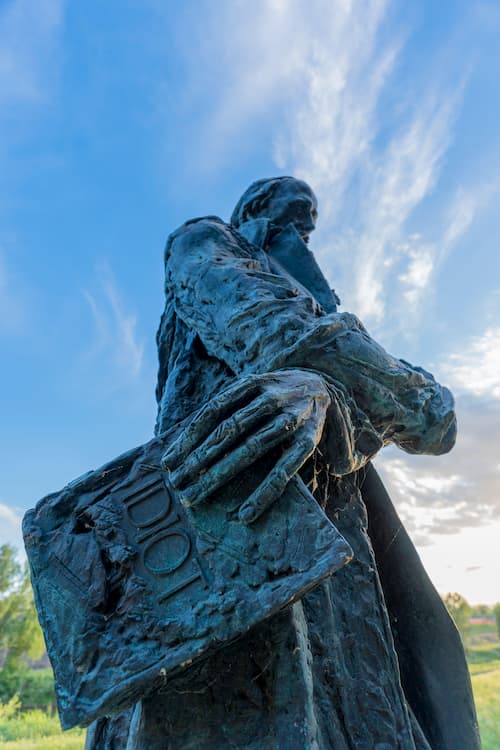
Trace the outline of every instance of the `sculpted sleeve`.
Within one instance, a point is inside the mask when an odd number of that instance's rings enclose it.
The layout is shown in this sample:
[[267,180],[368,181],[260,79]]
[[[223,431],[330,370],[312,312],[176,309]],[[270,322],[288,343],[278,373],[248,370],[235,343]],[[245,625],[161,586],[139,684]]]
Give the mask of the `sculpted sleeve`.
[[200,338],[209,354],[223,361],[238,375],[271,371],[288,367],[299,367],[319,372],[349,396],[369,419],[383,443],[393,442],[407,452],[439,454],[448,451],[455,442],[456,424],[451,393],[436,383],[432,375],[390,355],[370,337],[358,319],[350,313],[331,313],[327,315],[311,296],[291,279],[272,273],[266,254],[246,241],[233,229],[218,219],[208,218],[184,225],[169,238],[166,254],[166,285],[178,315]]

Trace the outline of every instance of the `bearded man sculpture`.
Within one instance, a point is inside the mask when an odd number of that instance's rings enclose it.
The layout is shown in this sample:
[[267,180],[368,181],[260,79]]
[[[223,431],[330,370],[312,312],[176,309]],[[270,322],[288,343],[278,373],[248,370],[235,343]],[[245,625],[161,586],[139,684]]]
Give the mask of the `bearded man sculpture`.
[[166,678],[164,687],[145,696],[133,709],[95,722],[88,733],[87,748],[143,750],[473,750],[480,747],[469,679],[460,640],[369,460],[385,445],[393,444],[410,453],[442,454],[452,449],[457,431],[452,395],[426,371],[388,355],[370,336],[354,314],[337,312],[338,302],[307,246],[317,218],[317,200],[307,184],[290,176],[256,181],[239,200],[229,224],[214,216],[189,221],[169,236],[165,254],[166,304],[157,337],[159,357],[157,436],[177,425],[182,426],[162,459],[172,484],[186,508],[209,507],[215,491],[233,481],[247,468],[263,473],[237,512],[240,525],[251,527],[269,512],[293,479],[299,476],[353,551],[351,560],[291,605],[256,624],[245,635]]
[[[353,315],[337,312],[337,302],[306,244],[317,220],[317,200],[307,184],[289,177],[257,181],[242,196],[228,225],[213,216],[186,224],[170,236],[166,251],[166,306],[159,330],[158,433],[184,417],[236,380],[261,374],[263,386],[251,394],[257,380],[249,378],[248,389],[260,418],[245,433],[246,444],[253,433],[260,440],[297,403],[297,417],[292,430],[280,435],[284,451],[264,482],[239,513],[248,524],[280,495],[289,478],[297,471],[354,550],[353,560],[289,609],[268,620],[197,668],[184,691],[185,677],[142,703],[138,747],[149,747],[163,734],[165,748],[285,750],[360,748],[472,748],[478,746],[470,691],[460,643],[414,552],[376,478],[366,472],[367,463],[385,443],[394,443],[407,452],[439,454],[452,449],[456,431],[452,396],[426,372],[385,354]],[[208,498],[215,485],[238,472],[238,462],[223,461],[226,447],[207,469],[201,459],[215,441],[202,434],[198,453],[188,440],[170,460],[172,482],[185,492],[185,502]],[[268,373],[278,373],[283,396],[268,413],[264,383]],[[219,424],[230,420],[225,406]],[[441,649],[450,650],[446,657],[435,655]]]

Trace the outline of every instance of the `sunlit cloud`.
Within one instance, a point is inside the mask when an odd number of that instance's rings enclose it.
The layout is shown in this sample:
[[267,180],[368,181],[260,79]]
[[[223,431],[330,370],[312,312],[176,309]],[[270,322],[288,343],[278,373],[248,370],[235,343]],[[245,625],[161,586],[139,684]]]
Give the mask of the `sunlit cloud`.
[[[437,249],[432,244],[411,246],[406,254],[409,232],[407,224],[415,209],[431,193],[439,177],[443,156],[452,141],[453,128],[463,93],[463,81],[446,85],[432,84],[418,96],[418,107],[410,106],[402,122],[395,127],[387,143],[382,147],[376,138],[388,123],[379,106],[402,42],[379,42],[377,36],[382,19],[380,14],[367,19],[367,44],[362,53],[346,41],[345,86],[340,91],[331,86],[330,77],[337,64],[337,48],[324,43],[324,52],[311,75],[311,94],[306,96],[292,116],[290,124],[292,155],[288,162],[292,170],[310,181],[318,193],[321,207],[326,207],[317,237],[318,256],[330,280],[339,286],[347,306],[354,311],[372,328],[388,324],[387,311],[396,312],[401,322],[417,307],[422,292],[429,284],[437,262]],[[397,303],[402,291],[406,306]]]
[[498,458],[500,438],[500,329],[492,327],[485,330],[482,334],[462,342],[460,351],[447,356],[439,369],[456,394],[459,429],[456,447],[447,455],[438,457],[408,456],[391,449],[379,458],[379,468],[396,502],[399,511],[415,542],[421,547],[431,544],[436,535],[458,534],[475,527],[482,527],[500,521],[500,496],[498,492],[500,469]]
[[450,354],[447,360],[442,366],[442,370],[453,387],[460,391],[478,396],[490,397],[494,399],[500,399],[500,327],[489,327],[481,334],[463,343],[463,348],[458,352]]
[[405,289],[403,293],[404,297],[411,307],[415,308],[420,300],[421,296],[428,287],[435,266],[434,249],[432,246],[425,246],[417,248],[409,246],[408,251],[408,265],[406,271],[398,276],[398,280],[404,285]]
[[8,543],[8,544],[12,544],[22,551],[23,548],[21,529],[21,523],[22,519],[21,515],[17,513],[10,507],[0,502],[0,545]]
[[[387,5],[386,1],[364,3],[362,14],[358,3],[333,2],[317,4],[312,13],[303,9],[301,18],[296,12],[294,23],[296,27],[303,30],[305,47],[295,84],[286,112],[286,125],[275,137],[275,158],[278,168],[291,170],[311,183],[321,200],[322,221],[330,221],[341,214],[346,191],[350,188],[352,177],[370,161],[376,129],[374,125],[380,95],[395,63],[402,41],[396,37],[383,44],[378,40]],[[312,26],[314,33],[310,35],[308,26]]]
[[395,502],[402,518],[416,542],[421,546],[431,543],[435,534],[455,534],[464,529],[480,526],[500,520],[500,496],[498,492],[500,473],[498,458],[498,447],[500,443],[500,404],[489,397],[460,394],[456,395],[459,426],[457,445],[448,455],[436,457],[428,456],[410,456],[394,449],[383,452],[377,460],[377,464]]
[[347,308],[357,313],[374,333],[414,323],[423,293],[430,286],[443,258],[443,246],[450,248],[473,221],[476,206],[469,195],[460,195],[461,210],[445,220],[445,238],[423,238],[421,243],[410,242],[409,221],[417,207],[431,194],[440,176],[444,156],[450,146],[469,71],[465,60],[462,70],[443,70],[439,76],[404,83],[413,90],[413,97],[402,97],[397,112],[383,99],[396,74],[410,29],[396,28],[390,17],[391,3],[381,0],[363,3],[340,0],[321,0],[307,7],[293,0],[259,0],[242,25],[242,3],[220,2],[204,22],[204,32],[190,61],[192,73],[191,89],[210,91],[210,114],[202,120],[194,149],[197,166],[220,169],[225,161],[241,153],[242,144],[267,121],[267,138],[272,140],[276,168],[308,180],[319,196],[321,222],[311,245],[331,283],[336,287]]
[[[206,12],[199,15],[204,28],[193,27],[192,15],[187,17],[190,31],[197,39],[196,49],[189,48],[190,79],[186,88],[186,97],[196,93],[198,100],[209,92],[209,113],[200,125],[195,151],[198,166],[217,168],[240,152],[247,133],[252,133],[263,119],[271,117],[273,122],[267,129],[267,141],[273,144],[278,169],[289,167],[302,146],[302,137],[310,135],[314,124],[300,121],[301,101],[316,108],[318,129],[330,129],[332,136],[324,153],[310,141],[311,150],[300,157],[314,165],[318,185],[324,172],[328,172],[328,185],[334,179],[339,188],[345,184],[343,172],[351,167],[350,161],[345,161],[343,155],[353,149],[360,154],[371,136],[365,122],[365,116],[376,103],[378,91],[393,62],[399,42],[394,40],[375,61],[373,51],[376,35],[387,6],[386,0],[373,0],[364,4],[361,14],[359,4],[337,0],[319,0],[308,7],[294,0],[256,0],[242,24],[245,3],[223,1],[214,5],[203,4]],[[365,89],[357,111],[349,110],[350,99],[356,97],[361,87]],[[333,154],[337,155],[333,175],[330,168]],[[284,129],[287,135],[282,140],[278,134]]]
[[443,594],[450,591],[458,591],[472,603],[484,603],[493,604],[500,601],[500,582],[498,574],[500,567],[500,547],[497,542],[500,537],[500,520],[487,522],[480,527],[464,528],[452,534],[435,534],[431,541],[427,540],[427,544],[421,547],[419,551],[427,571],[439,591]]

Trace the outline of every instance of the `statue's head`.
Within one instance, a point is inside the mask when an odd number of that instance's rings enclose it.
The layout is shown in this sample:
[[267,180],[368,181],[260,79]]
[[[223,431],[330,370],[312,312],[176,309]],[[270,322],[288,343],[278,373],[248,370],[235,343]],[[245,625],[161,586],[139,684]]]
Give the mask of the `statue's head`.
[[311,188],[305,182],[288,176],[275,178],[262,179],[255,182],[244,192],[237,204],[231,217],[231,223],[237,228],[246,221],[258,218],[267,218],[275,225],[284,227],[292,223],[306,242],[314,229],[317,218],[317,200]]

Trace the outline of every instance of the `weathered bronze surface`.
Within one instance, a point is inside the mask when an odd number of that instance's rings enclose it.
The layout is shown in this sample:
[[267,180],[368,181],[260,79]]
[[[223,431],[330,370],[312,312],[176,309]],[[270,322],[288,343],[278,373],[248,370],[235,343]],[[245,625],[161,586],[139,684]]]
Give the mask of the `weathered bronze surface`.
[[64,727],[89,724],[93,719],[131,706],[145,694],[163,686],[169,677],[214,649],[242,635],[254,625],[294,601],[349,560],[352,552],[299,478],[292,479],[279,501],[252,527],[241,523],[237,514],[249,491],[264,475],[264,465],[229,482],[204,509],[184,508],[160,463],[171,436],[165,436],[128,453],[46,499],[24,518],[24,531],[37,603],[55,676],[60,717]]
[[[157,439],[109,465],[121,467],[116,479],[101,470],[41,502],[24,523],[39,605],[59,685],[59,701],[67,724],[96,717],[87,734],[86,750],[476,750],[480,747],[471,689],[460,639],[426,573],[370,461],[387,443],[411,453],[443,454],[453,447],[456,431],[453,397],[430,373],[384,352],[354,315],[338,311],[338,302],[307,246],[318,215],[316,198],[306,183],[287,177],[254,182],[238,202],[229,224],[214,216],[188,221],[169,237],[165,254],[166,302],[157,337],[159,357]],[[146,507],[136,491],[151,482]],[[169,527],[165,505],[178,519]],[[78,595],[74,576],[85,584]],[[157,528],[158,544],[148,533]]]

